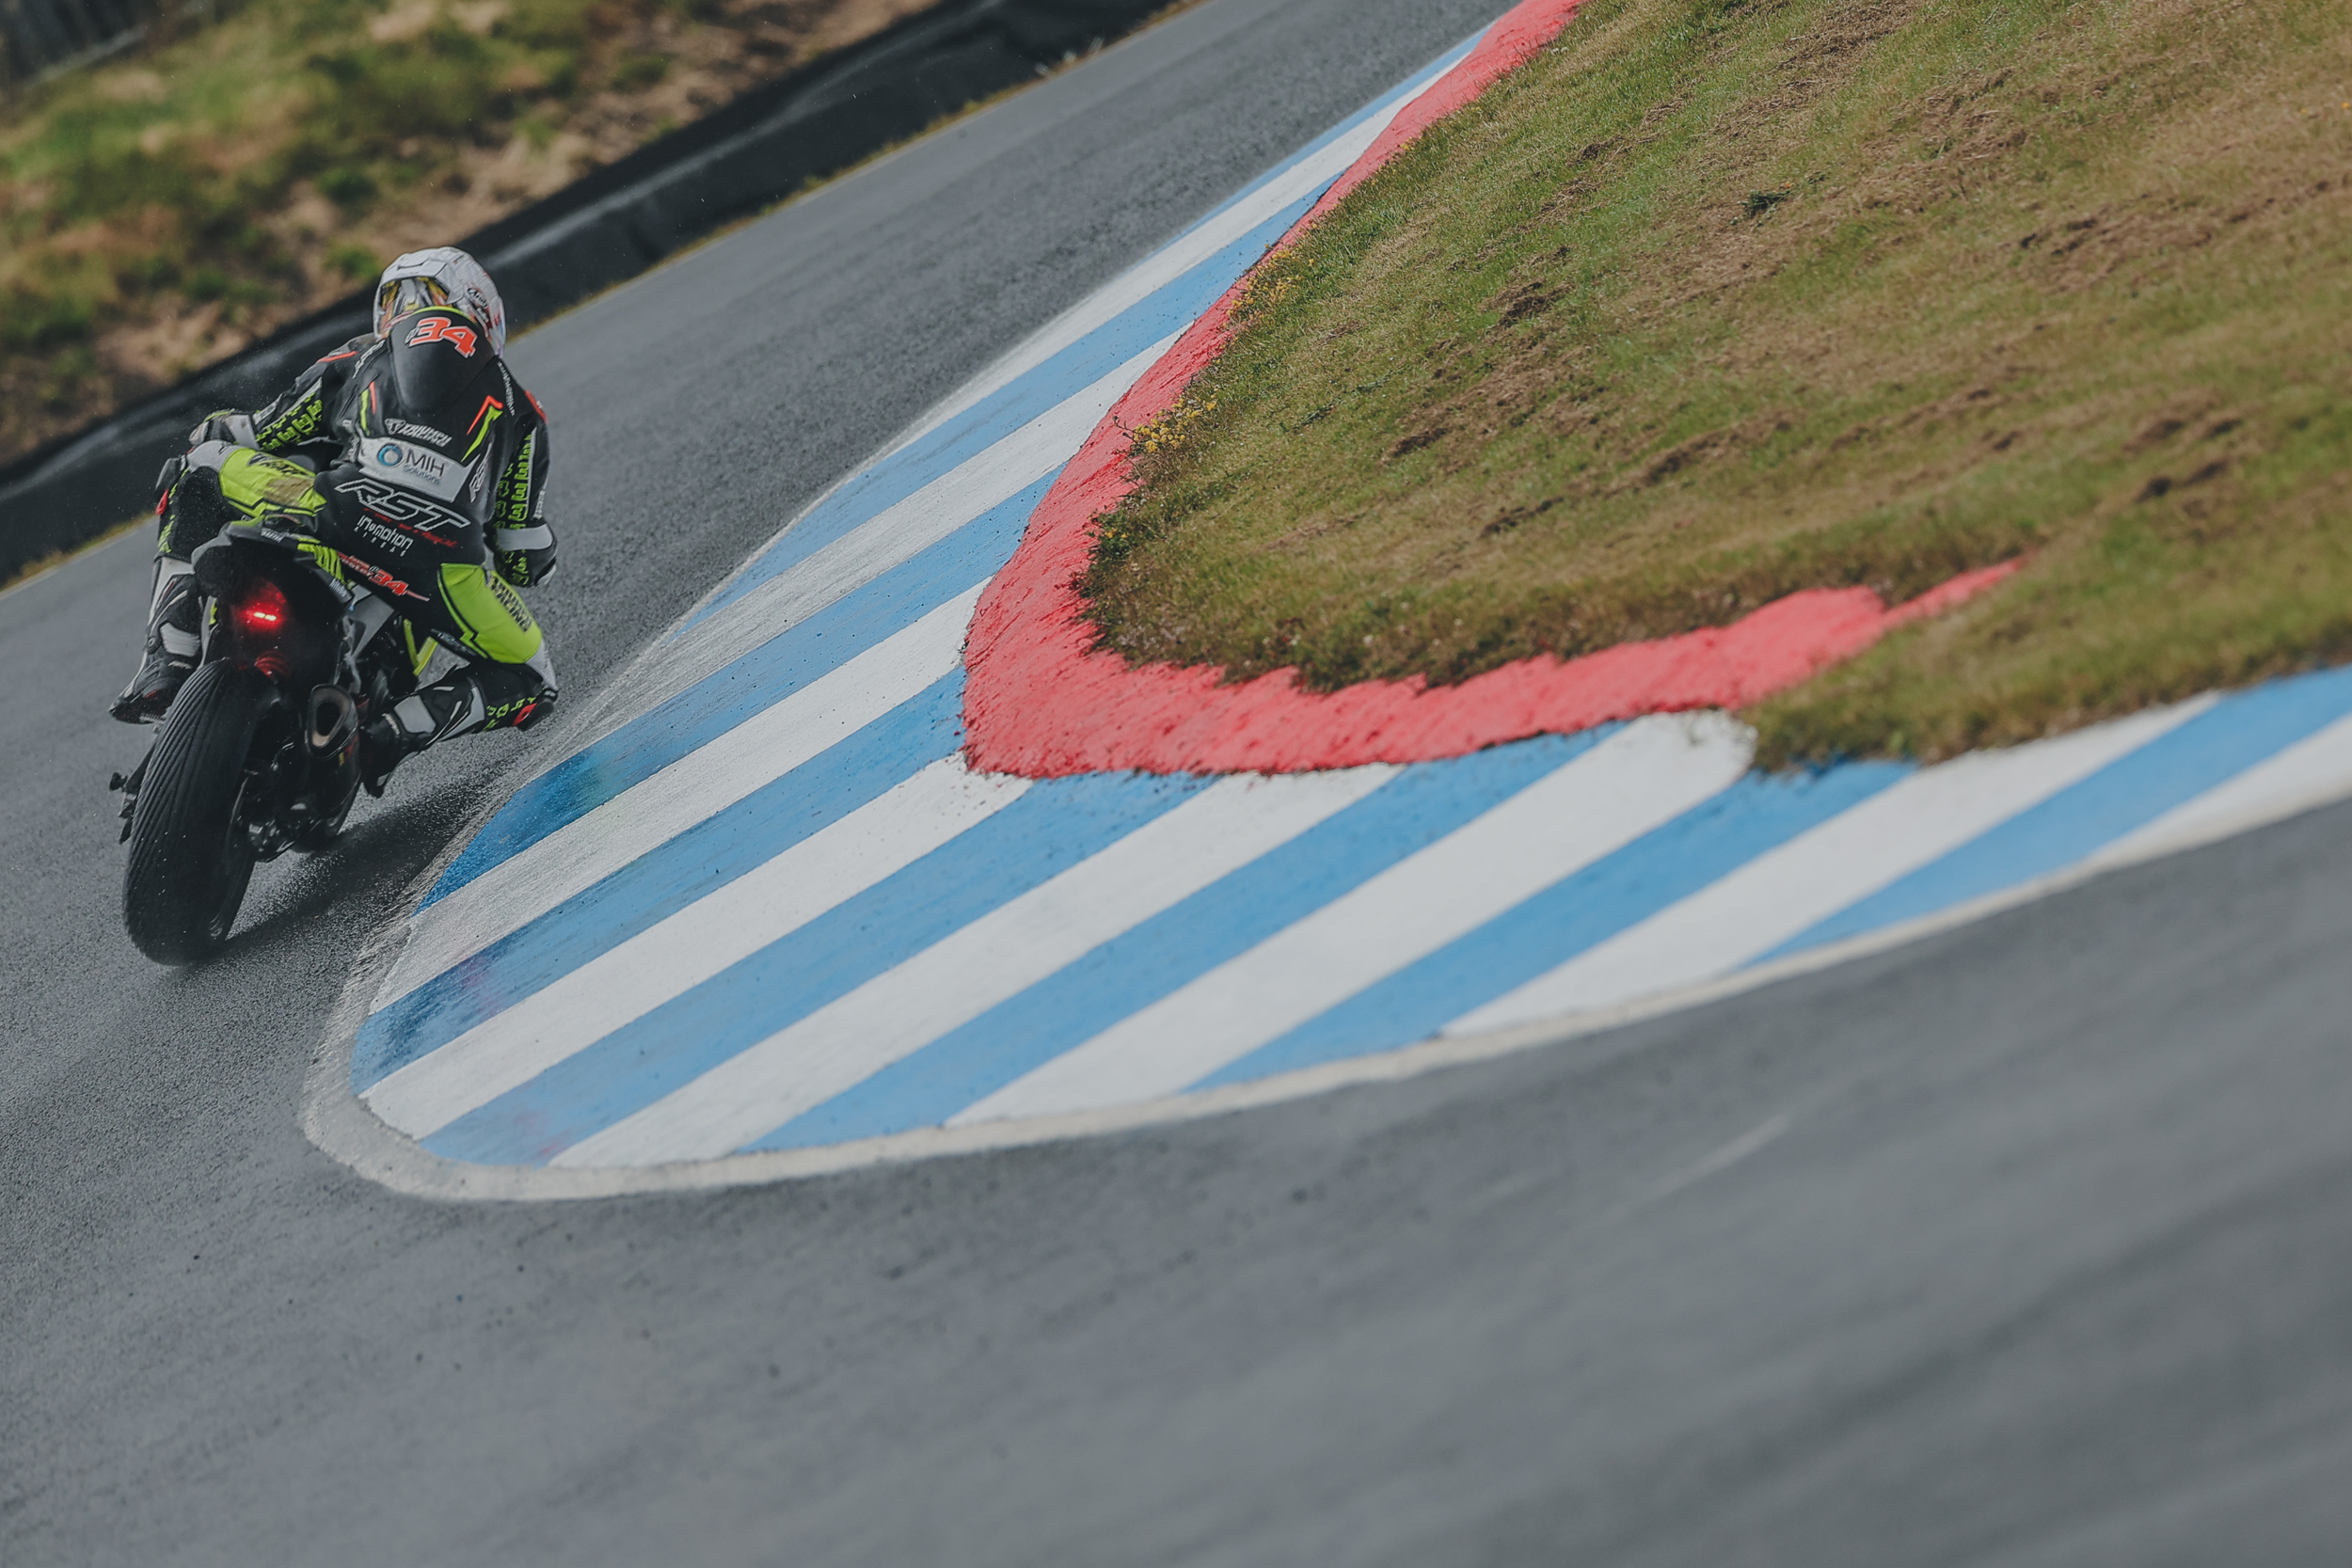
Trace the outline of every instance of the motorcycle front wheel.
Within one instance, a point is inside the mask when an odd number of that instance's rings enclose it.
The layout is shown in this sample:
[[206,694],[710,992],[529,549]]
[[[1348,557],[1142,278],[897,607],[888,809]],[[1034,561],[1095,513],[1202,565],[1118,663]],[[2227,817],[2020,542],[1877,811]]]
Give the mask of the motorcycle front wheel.
[[249,668],[215,662],[198,669],[171,704],[147,766],[133,818],[124,895],[125,927],[141,953],[160,964],[181,965],[206,957],[225,942],[246,894],[256,856],[238,814],[257,731],[283,700],[266,677]]

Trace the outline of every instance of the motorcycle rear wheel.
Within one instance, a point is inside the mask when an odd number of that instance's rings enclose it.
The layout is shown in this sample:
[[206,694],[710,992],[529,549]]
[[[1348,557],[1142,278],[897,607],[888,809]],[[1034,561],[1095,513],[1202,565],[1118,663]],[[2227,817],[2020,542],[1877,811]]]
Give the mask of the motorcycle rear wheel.
[[124,920],[131,938],[144,955],[162,965],[184,964],[211,955],[226,941],[243,901],[256,856],[238,814],[256,733],[283,700],[266,677],[248,668],[215,663],[199,668],[173,701],[146,768],[132,824],[124,895]]

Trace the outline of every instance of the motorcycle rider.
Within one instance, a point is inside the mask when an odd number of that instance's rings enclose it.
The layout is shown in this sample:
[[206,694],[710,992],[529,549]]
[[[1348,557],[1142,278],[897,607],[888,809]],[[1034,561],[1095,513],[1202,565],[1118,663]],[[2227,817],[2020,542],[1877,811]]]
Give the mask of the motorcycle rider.
[[159,557],[141,665],[109,712],[130,723],[158,719],[193,671],[200,641],[200,603],[190,555],[228,524],[267,518],[331,545],[350,575],[389,597],[410,624],[468,662],[372,721],[362,741],[361,770],[372,794],[402,758],[457,734],[535,723],[557,695],[543,632],[514,589],[544,582],[555,564],[555,538],[543,512],[548,452],[544,412],[506,367],[503,308],[488,274],[462,249],[439,247],[400,256],[383,272],[374,295],[373,328],[310,365],[283,394],[257,412],[220,411],[200,422],[159,484]]

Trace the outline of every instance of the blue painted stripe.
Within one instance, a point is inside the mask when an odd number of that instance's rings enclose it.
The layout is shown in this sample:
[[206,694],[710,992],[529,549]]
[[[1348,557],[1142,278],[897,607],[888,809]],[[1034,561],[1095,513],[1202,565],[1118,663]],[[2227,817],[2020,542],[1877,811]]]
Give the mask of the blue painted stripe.
[[[537,1164],[648,1104],[1111,844],[1211,782],[1100,775],[1048,783],[911,866],[424,1141],[446,1158]],[[936,1124],[1289,927],[1545,776],[1601,736],[1548,737],[1404,770],[1383,789],[752,1145],[779,1149],[896,1132]],[[1753,777],[1200,1081],[1209,1087],[1404,1047],[1709,885],[1910,774],[1902,767],[1864,763],[1804,777]],[[368,1021],[354,1054],[353,1085],[361,1090],[853,811],[956,746],[961,672],[816,759],[653,851]],[[429,904],[953,598],[1003,564],[1049,481],[1044,482],[617,731],[517,792],[428,895]],[[1774,949],[1768,959],[1925,914],[2062,868],[2352,711],[2352,669],[2246,691]],[[1304,211],[1307,198],[981,402],[855,476],[761,555],[703,614],[756,588],[1192,320]],[[1452,67],[1468,43],[1415,81]]]
[[1546,890],[1438,951],[1203,1079],[1197,1088],[1244,1081],[1407,1045],[1436,1034],[1443,1024],[1547,972],[1883,790],[1910,771],[1896,765],[1863,763],[1811,775],[1748,775],[1730,789]]
[[1089,954],[1083,958],[750,1146],[760,1149],[805,1147],[935,1124],[1260,942],[1506,800],[1595,745],[1605,731],[1577,736],[1540,737],[1453,760],[1415,765],[1352,807]]
[[2337,670],[2292,680],[2275,681],[2223,699],[2211,709],[1875,894],[1802,932],[1756,960],[1760,962],[1931,913],[2069,867],[2106,845],[2352,712],[2352,670]]
[[447,1157],[494,1164],[536,1164],[644,1107],[1147,823],[1212,782],[1204,778],[1101,775],[1040,783],[1013,803],[893,877],[425,1139],[424,1147]]
[[1195,319],[1311,204],[1302,199],[987,399],[973,412],[985,420],[977,428],[942,445],[937,432],[819,503],[680,628],[680,635],[1044,413]]
[[[426,907],[746,718],[835,667],[1002,566],[1052,480],[1050,475],[915,558],[551,768],[518,790],[442,875],[423,901]],[[1030,373],[1065,375],[1046,408],[1198,315],[1306,209],[1301,203]],[[835,515],[839,496],[786,535],[710,609],[765,582],[891,502],[870,493],[857,508]],[[934,556],[989,560],[985,569],[927,603],[890,583]],[[878,589],[905,598],[909,611],[896,615],[865,597]],[[951,452],[935,454],[946,466],[913,478],[907,494],[962,460]],[[1100,350],[1100,366],[1085,356]]]
[[362,1092],[389,1073],[459,1036],[853,812],[930,764],[950,755],[961,743],[961,673],[959,670],[818,756],[597,882],[370,1017],[359,1031],[353,1062],[354,1089]]
[[444,873],[423,902],[426,907],[876,645],[991,577],[1009,559],[1050,480],[1043,480],[855,592],[749,652],[695,686],[629,721],[520,787]]
[[[681,628],[681,632],[1021,428],[1160,340],[1188,325],[1307,212],[1329,185],[1327,182],[1193,268],[940,426],[892,451],[827,497]],[[1466,56],[1476,41],[1475,37],[1289,157],[1179,235],[1172,245],[1240,204]]]
[[[1311,206],[1327,183],[989,397],[853,478],[776,542],[687,625],[692,626],[1012,433],[1156,341],[1193,321]],[[422,902],[428,906],[629,786],[953,596],[949,592],[904,616],[851,594],[792,632],[822,627],[832,632],[829,646],[803,636],[780,651],[772,641],[556,766],[517,791],[437,881]],[[978,560],[992,553],[993,534],[1009,529],[1011,543],[956,592],[1002,566],[1051,478],[987,514],[925,556],[953,553]],[[1463,58],[1477,41],[1473,39],[1326,135],[1216,210],[1207,222]],[[957,542],[977,530],[993,541]]]

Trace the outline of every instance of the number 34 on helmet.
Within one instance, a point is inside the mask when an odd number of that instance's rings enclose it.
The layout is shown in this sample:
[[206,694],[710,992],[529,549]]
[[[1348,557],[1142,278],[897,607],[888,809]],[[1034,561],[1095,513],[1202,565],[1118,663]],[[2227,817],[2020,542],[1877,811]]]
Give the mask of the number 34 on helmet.
[[[502,356],[506,339],[502,303],[489,276],[465,250],[445,246],[400,255],[383,271],[375,293],[374,328],[383,337],[396,318],[428,307],[447,307],[458,310],[488,339],[492,352]],[[426,324],[440,328],[432,338],[451,342],[470,357],[473,348],[471,334],[444,321]]]

